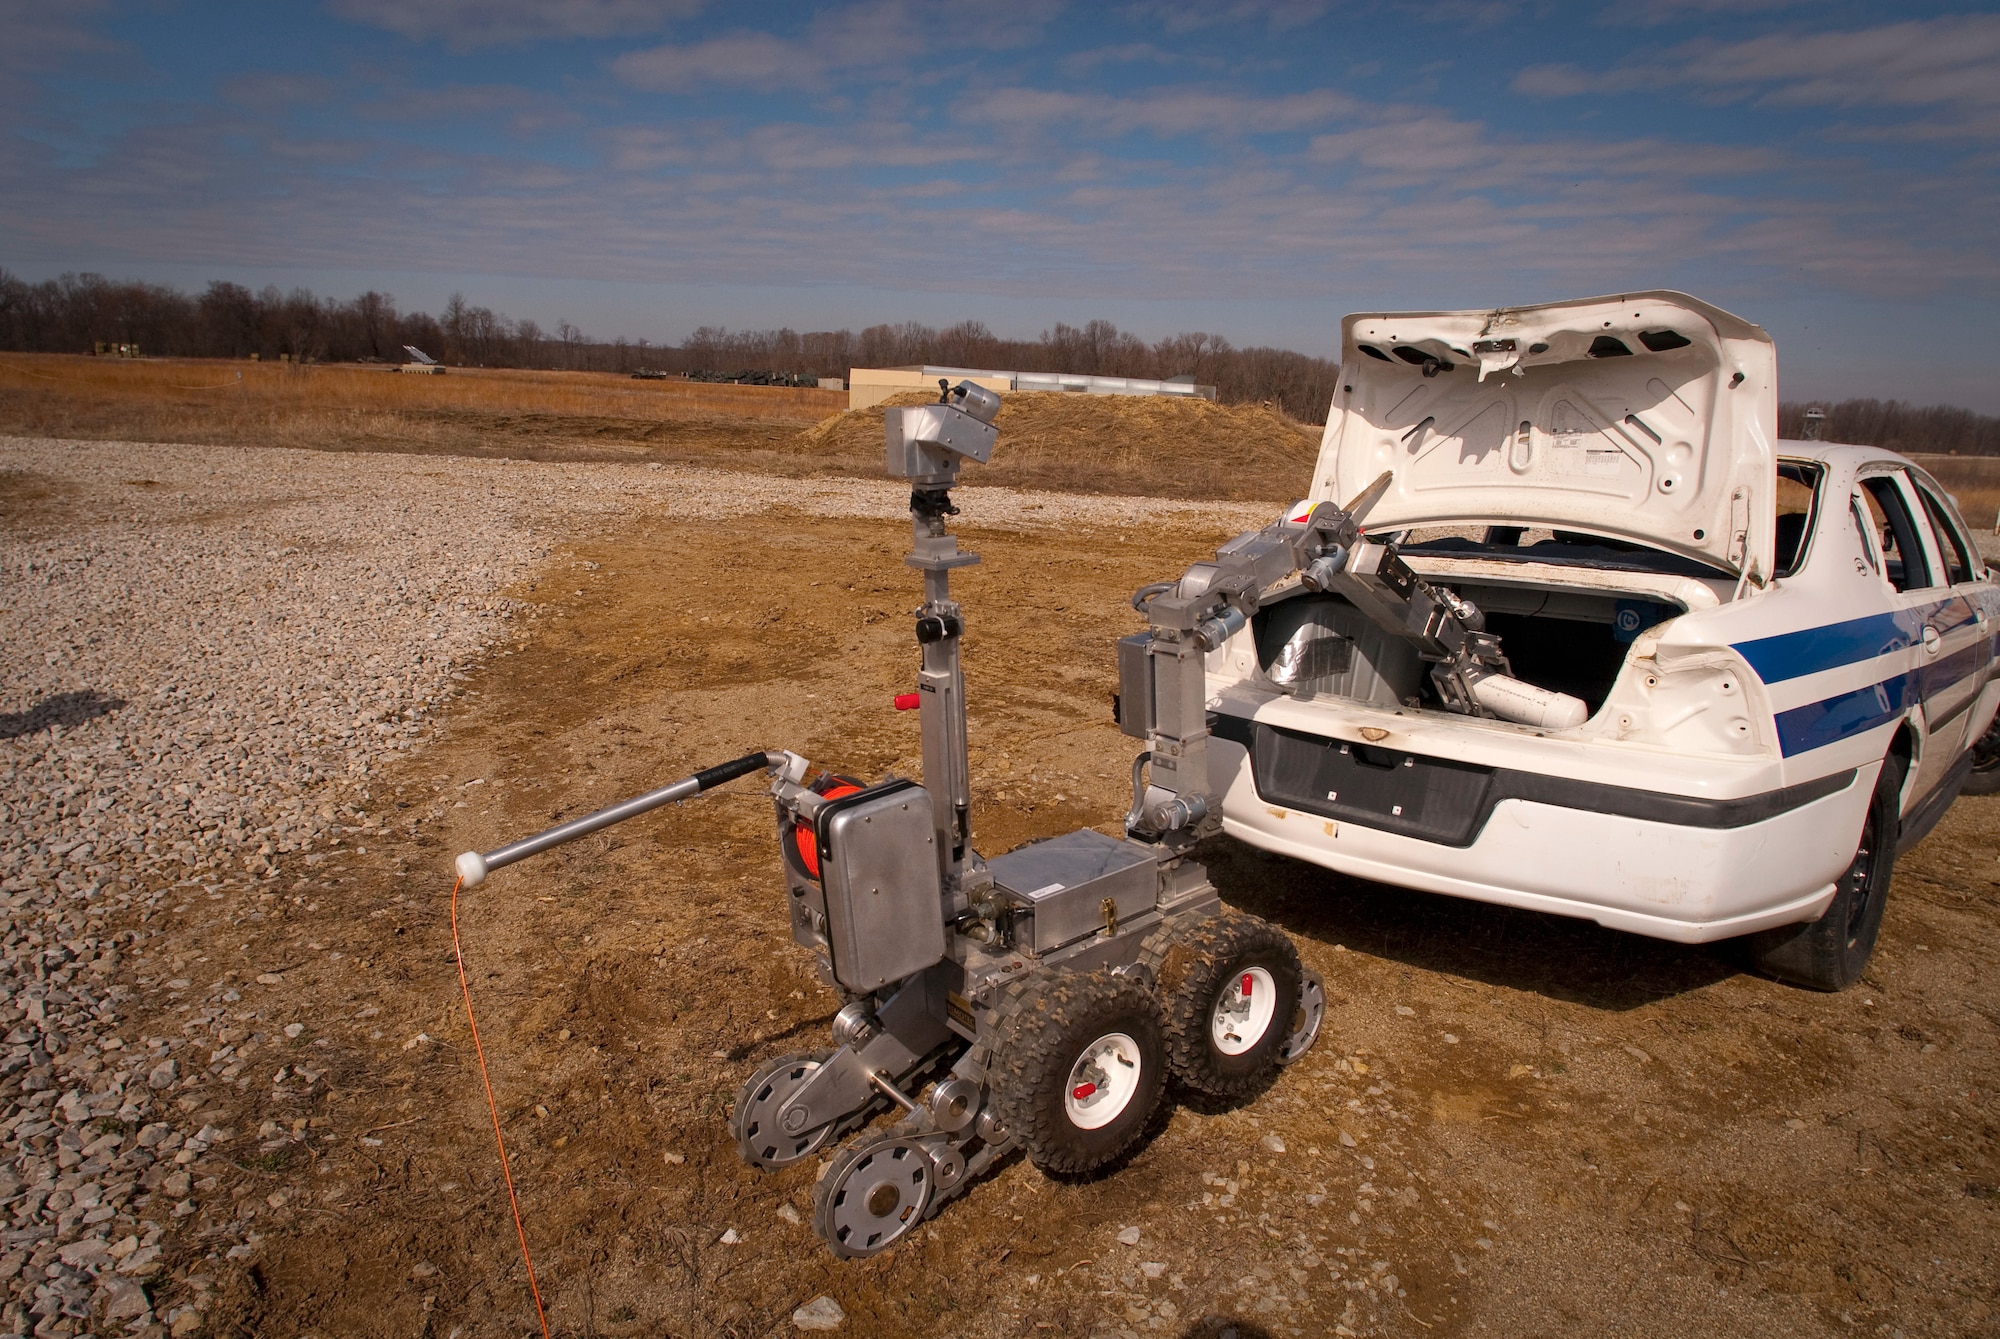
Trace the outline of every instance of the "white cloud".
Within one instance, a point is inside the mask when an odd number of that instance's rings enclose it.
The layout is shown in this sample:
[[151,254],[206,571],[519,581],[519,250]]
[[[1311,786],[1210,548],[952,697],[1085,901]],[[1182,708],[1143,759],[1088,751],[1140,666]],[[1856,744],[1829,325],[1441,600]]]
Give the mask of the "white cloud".
[[445,85],[437,87],[401,89],[357,104],[353,111],[362,117],[420,125],[445,121],[468,122],[502,126],[517,135],[530,135],[582,125],[582,115],[558,97],[534,90],[508,85]]
[[1233,27],[1255,25],[1275,31],[1284,31],[1306,26],[1321,19],[1333,6],[1330,0],[1215,0],[1209,3],[1194,0],[1186,3],[1159,3],[1135,6],[1125,12],[1128,19],[1141,26],[1155,24],[1168,33],[1179,34],[1226,25]]
[[808,42],[786,39],[764,32],[739,32],[689,45],[665,45],[620,56],[613,63],[614,74],[629,85],[652,91],[687,93],[715,86],[769,90],[796,86],[821,87],[834,65],[829,54]]
[[1266,97],[1193,88],[1163,88],[1126,96],[1011,86],[970,95],[954,106],[953,115],[962,122],[1008,130],[1120,136],[1141,132],[1162,136],[1227,138],[1308,130],[1352,114],[1361,104],[1346,95],[1330,89]]
[[1647,0],[1643,3],[1635,4],[1620,0],[1600,12],[1597,21],[1607,26],[1634,26],[1647,27],[1686,22],[1691,15],[1725,14],[1735,16],[1758,12],[1797,8],[1814,0]]
[[341,18],[390,31],[414,40],[438,40],[456,48],[521,43],[552,39],[594,39],[651,34],[698,13],[704,0],[331,0],[329,10]]
[[680,94],[714,87],[738,87],[765,91],[825,89],[838,76],[879,76],[906,83],[983,53],[1028,44],[1060,10],[1059,0],[1020,0],[1009,8],[1004,25],[994,25],[992,9],[978,0],[946,0],[942,3],[919,3],[915,0],[871,0],[867,3],[822,12],[797,36],[781,36],[765,30],[742,29],[692,44],[667,44],[622,55],[613,62],[612,71],[631,87]]
[[1777,173],[1788,165],[1781,154],[1765,148],[1690,144],[1647,137],[1621,140],[1495,138],[1485,124],[1430,111],[1312,138],[1308,158],[1325,164],[1351,162],[1371,170],[1379,181],[1427,181],[1448,189],[1537,191],[1549,183],[1633,179],[1684,181]]
[[[1308,155],[1208,154],[1165,166],[1078,150],[1074,174],[1046,154],[989,155],[970,173],[953,165],[978,153],[974,127],[938,132],[886,121],[827,127],[691,122],[610,132],[600,169],[524,164],[518,157],[423,150],[361,136],[312,140],[260,128],[251,147],[207,122],[141,127],[96,167],[6,178],[42,201],[33,215],[8,213],[21,255],[51,254],[86,238],[94,254],[230,264],[370,265],[391,253],[406,267],[648,282],[702,274],[707,282],[834,284],[905,289],[941,281],[965,292],[1171,295],[1185,300],[1339,298],[1361,274],[1403,293],[1458,291],[1464,304],[1646,286],[1727,270],[1911,297],[1954,285],[1993,286],[1995,267],[1950,237],[1954,206],[1945,198],[1917,202],[1939,225],[1910,236],[1888,182],[1852,201],[1804,205],[1785,191],[1801,166],[1778,155],[1723,161],[1732,171],[1757,166],[1761,193],[1703,189],[1687,147],[1654,141],[1540,144],[1498,140],[1484,125],[1419,114],[1356,136],[1333,130]],[[856,170],[882,166],[909,169],[907,184]]]
[[221,89],[222,96],[232,103],[266,113],[275,113],[297,105],[318,106],[330,102],[339,91],[339,85],[331,79],[311,73],[265,72],[238,76],[225,82]]
[[[1514,91],[1536,97],[1626,94],[1641,90],[1676,90],[1725,101],[1749,101],[1768,106],[1823,106],[1904,110],[1931,110],[2000,107],[2000,14],[1946,17],[1837,32],[1779,31],[1736,42],[1696,41],[1595,71],[1568,64],[1539,65],[1522,70],[1513,81]],[[1945,134],[1953,122],[1940,117],[1932,122]],[[1984,122],[1969,125],[1974,134]]]
[[53,73],[58,66],[78,56],[102,57],[119,50],[121,46],[85,27],[84,19],[105,9],[100,0],[54,7],[36,0],[0,0],[0,76],[0,101],[26,100],[27,83],[35,76]]

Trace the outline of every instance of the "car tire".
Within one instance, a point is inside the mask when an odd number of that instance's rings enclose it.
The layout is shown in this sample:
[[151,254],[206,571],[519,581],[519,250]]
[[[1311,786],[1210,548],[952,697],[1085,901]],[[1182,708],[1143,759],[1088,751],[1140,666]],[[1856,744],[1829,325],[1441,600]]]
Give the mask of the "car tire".
[[1900,826],[1900,796],[1905,773],[1905,761],[1893,754],[1884,758],[1851,865],[1842,875],[1826,912],[1816,921],[1769,930],[1747,937],[1755,968],[1782,981],[1820,991],[1842,991],[1861,978],[1875,946],[1892,877]]
[[1219,915],[1197,925],[1171,947],[1160,970],[1159,989],[1165,1020],[1168,1064],[1175,1076],[1190,1087],[1215,1097],[1234,1098],[1274,1073],[1299,1010],[1302,970],[1295,946],[1283,931],[1258,917],[1234,912]]
[[1963,796],[1980,796],[2000,793],[2000,718],[1996,720],[1973,746],[1973,764],[1959,792]]
[[994,1112],[1003,1128],[1020,1139],[1031,1161],[1045,1172],[1066,1176],[1088,1175],[1115,1161],[1136,1143],[1155,1113],[1163,1092],[1166,1067],[1158,1005],[1150,991],[1136,979],[1101,970],[1082,974],[1058,969],[1031,985],[1012,1003],[993,1041],[989,1077],[993,1087]]

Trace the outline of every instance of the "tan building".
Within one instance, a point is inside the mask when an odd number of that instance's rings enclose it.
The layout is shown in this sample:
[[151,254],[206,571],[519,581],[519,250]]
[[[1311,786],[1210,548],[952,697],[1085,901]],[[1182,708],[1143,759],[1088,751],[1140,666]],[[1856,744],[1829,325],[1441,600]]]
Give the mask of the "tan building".
[[1112,395],[1171,396],[1216,399],[1215,387],[1196,385],[1191,378],[1166,380],[1094,376],[1080,374],[998,371],[932,366],[880,369],[852,368],[848,379],[849,409],[859,409],[879,404],[895,395],[909,391],[937,392],[938,382],[968,380],[994,392],[1037,391]]
[[978,375],[961,372],[955,376],[949,371],[935,371],[929,367],[882,369],[852,368],[848,377],[849,409],[858,409],[880,404],[895,395],[910,391],[937,392],[940,378],[953,381],[969,379],[984,388],[1004,393],[1014,389],[1012,379],[1006,376]]

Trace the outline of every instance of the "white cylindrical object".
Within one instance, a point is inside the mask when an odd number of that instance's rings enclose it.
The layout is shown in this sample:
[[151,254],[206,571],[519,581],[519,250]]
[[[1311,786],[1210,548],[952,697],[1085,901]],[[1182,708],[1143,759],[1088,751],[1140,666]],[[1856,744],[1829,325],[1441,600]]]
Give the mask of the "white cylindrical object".
[[1590,715],[1586,703],[1573,696],[1540,688],[1506,675],[1494,673],[1479,678],[1471,684],[1471,694],[1477,704],[1505,720],[1546,729],[1566,729],[1581,725]]
[[480,852],[468,851],[456,857],[455,865],[457,873],[464,887],[475,887],[482,883],[486,877],[489,868]]

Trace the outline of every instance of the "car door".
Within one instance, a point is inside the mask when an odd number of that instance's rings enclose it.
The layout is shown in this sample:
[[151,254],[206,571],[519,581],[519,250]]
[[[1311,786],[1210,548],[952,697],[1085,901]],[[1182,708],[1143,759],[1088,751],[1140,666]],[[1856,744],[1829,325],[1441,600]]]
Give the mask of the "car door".
[[[1925,671],[1942,654],[1942,633],[1930,628],[1934,606],[1948,596],[1929,545],[1919,503],[1902,470],[1885,466],[1865,470],[1857,480],[1856,497],[1868,521],[1881,560],[1879,573],[1891,588],[1900,646],[1921,648],[1900,678],[1883,682],[1882,689],[1905,708],[1915,708],[1926,727],[1932,716],[1923,703],[1926,683],[1937,686],[1938,677]],[[1956,752],[1949,747],[1933,748],[1928,729],[1904,793],[1911,802],[1930,794]]]
[[1930,749],[1954,760],[1965,746],[1970,711],[1992,671],[1992,637],[1987,614],[1978,596],[1983,564],[1943,492],[1926,476],[1912,470],[1906,478],[1920,504],[1922,525],[1934,551],[1948,597],[1931,605],[1922,631],[1925,653],[1919,672]]

